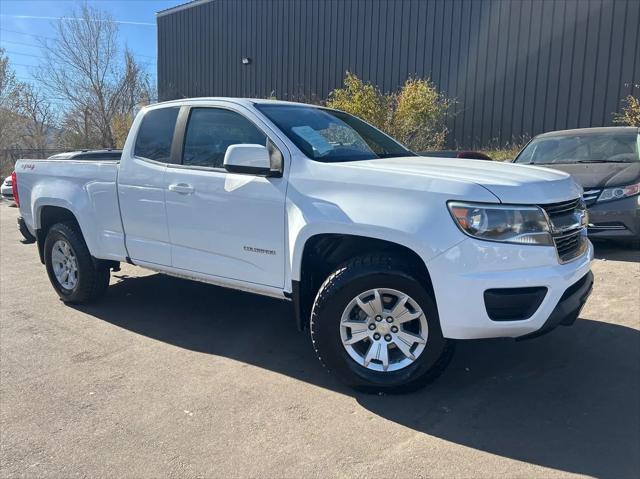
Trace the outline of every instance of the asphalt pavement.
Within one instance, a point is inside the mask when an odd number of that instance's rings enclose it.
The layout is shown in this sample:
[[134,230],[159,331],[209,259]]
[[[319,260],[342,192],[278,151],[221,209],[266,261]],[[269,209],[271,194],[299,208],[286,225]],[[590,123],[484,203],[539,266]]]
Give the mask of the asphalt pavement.
[[33,245],[22,244],[15,223],[18,209],[0,203],[0,477],[292,477],[401,477],[554,477],[583,476],[630,478],[640,475],[640,252],[598,245],[593,294],[577,323],[530,341],[494,340],[459,342],[453,363],[438,381],[416,393],[399,396],[360,395],[340,385],[315,359],[308,334],[297,332],[288,303],[168,277],[127,265],[114,275],[106,297],[94,306],[67,306],[57,299]]

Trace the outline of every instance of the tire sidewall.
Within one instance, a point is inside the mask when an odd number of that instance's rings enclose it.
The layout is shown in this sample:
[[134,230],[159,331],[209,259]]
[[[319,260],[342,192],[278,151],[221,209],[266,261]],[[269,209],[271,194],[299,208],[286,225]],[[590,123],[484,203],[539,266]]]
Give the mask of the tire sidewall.
[[[396,271],[372,273],[353,274],[341,279],[340,283],[322,303],[314,306],[312,333],[322,360],[330,371],[336,374],[349,385],[363,389],[402,389],[425,377],[436,365],[445,352],[446,342],[442,335],[436,305],[423,286],[410,276]],[[423,352],[412,364],[400,370],[385,372],[370,370],[359,364],[351,357],[343,346],[340,334],[340,323],[344,310],[352,299],[361,293],[376,288],[388,288],[397,290],[407,294],[417,302],[425,315],[428,326],[427,343]]]

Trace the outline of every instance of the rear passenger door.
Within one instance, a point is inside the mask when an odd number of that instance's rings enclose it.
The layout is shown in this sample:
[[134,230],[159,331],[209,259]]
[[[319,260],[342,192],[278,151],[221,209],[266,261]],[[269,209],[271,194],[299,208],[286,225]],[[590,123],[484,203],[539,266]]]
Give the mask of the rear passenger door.
[[281,178],[270,178],[248,174],[230,173],[223,168],[223,161],[227,148],[234,144],[268,144],[264,127],[256,124],[259,120],[238,106],[216,107],[192,107],[184,120],[184,140],[181,144],[180,164],[168,165],[165,177],[167,218],[172,246],[172,264],[174,268],[215,277],[280,288],[284,282],[284,235],[285,181]]
[[130,257],[136,263],[147,263],[151,265],[171,266],[171,248],[168,231],[165,204],[165,177],[166,165],[172,161],[171,151],[176,122],[180,109],[179,107],[149,109],[142,118],[137,131],[135,142],[131,149],[125,149],[126,161],[121,161],[118,176],[118,194],[127,250]]

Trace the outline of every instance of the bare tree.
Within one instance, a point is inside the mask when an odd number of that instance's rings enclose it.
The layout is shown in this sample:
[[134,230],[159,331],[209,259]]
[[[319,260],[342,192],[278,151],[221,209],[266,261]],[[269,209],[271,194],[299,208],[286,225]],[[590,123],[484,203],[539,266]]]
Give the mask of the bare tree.
[[21,133],[22,146],[26,148],[42,150],[46,149],[49,145],[51,138],[51,130],[55,122],[55,113],[53,108],[46,95],[40,90],[33,87],[33,85],[25,84],[21,90],[19,97],[19,105],[18,110],[23,119],[23,129]]
[[137,105],[148,96],[149,84],[148,77],[129,51],[120,52],[118,46],[118,29],[110,14],[84,4],[71,18],[61,19],[56,24],[56,40],[43,42],[44,61],[37,75],[38,80],[54,95],[63,98],[71,105],[66,117],[68,123],[72,114],[82,113],[82,128],[74,131],[86,133],[83,141],[87,146],[102,147],[117,147],[120,139],[114,130],[124,117],[129,121]]
[[90,113],[87,107],[83,108],[73,108],[66,111],[60,124],[61,128],[60,141],[62,145],[72,149],[87,149],[97,145],[92,139],[93,136],[92,131]]
[[3,48],[0,48],[0,149],[16,146],[20,129],[20,118],[17,111],[19,103],[19,98],[23,85],[18,81]]

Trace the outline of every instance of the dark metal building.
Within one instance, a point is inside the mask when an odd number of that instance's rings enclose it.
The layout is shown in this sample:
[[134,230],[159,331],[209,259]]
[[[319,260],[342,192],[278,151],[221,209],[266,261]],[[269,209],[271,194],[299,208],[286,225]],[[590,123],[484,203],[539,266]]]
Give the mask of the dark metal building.
[[158,13],[158,85],[160,100],[197,96],[243,96],[301,100],[324,99],[333,88],[340,86],[347,69],[386,92],[398,88],[408,76],[430,77],[447,96],[458,99],[449,121],[449,144],[462,147],[501,144],[549,130],[612,124],[612,113],[620,109],[621,100],[628,94],[640,94],[640,0],[199,0]]

